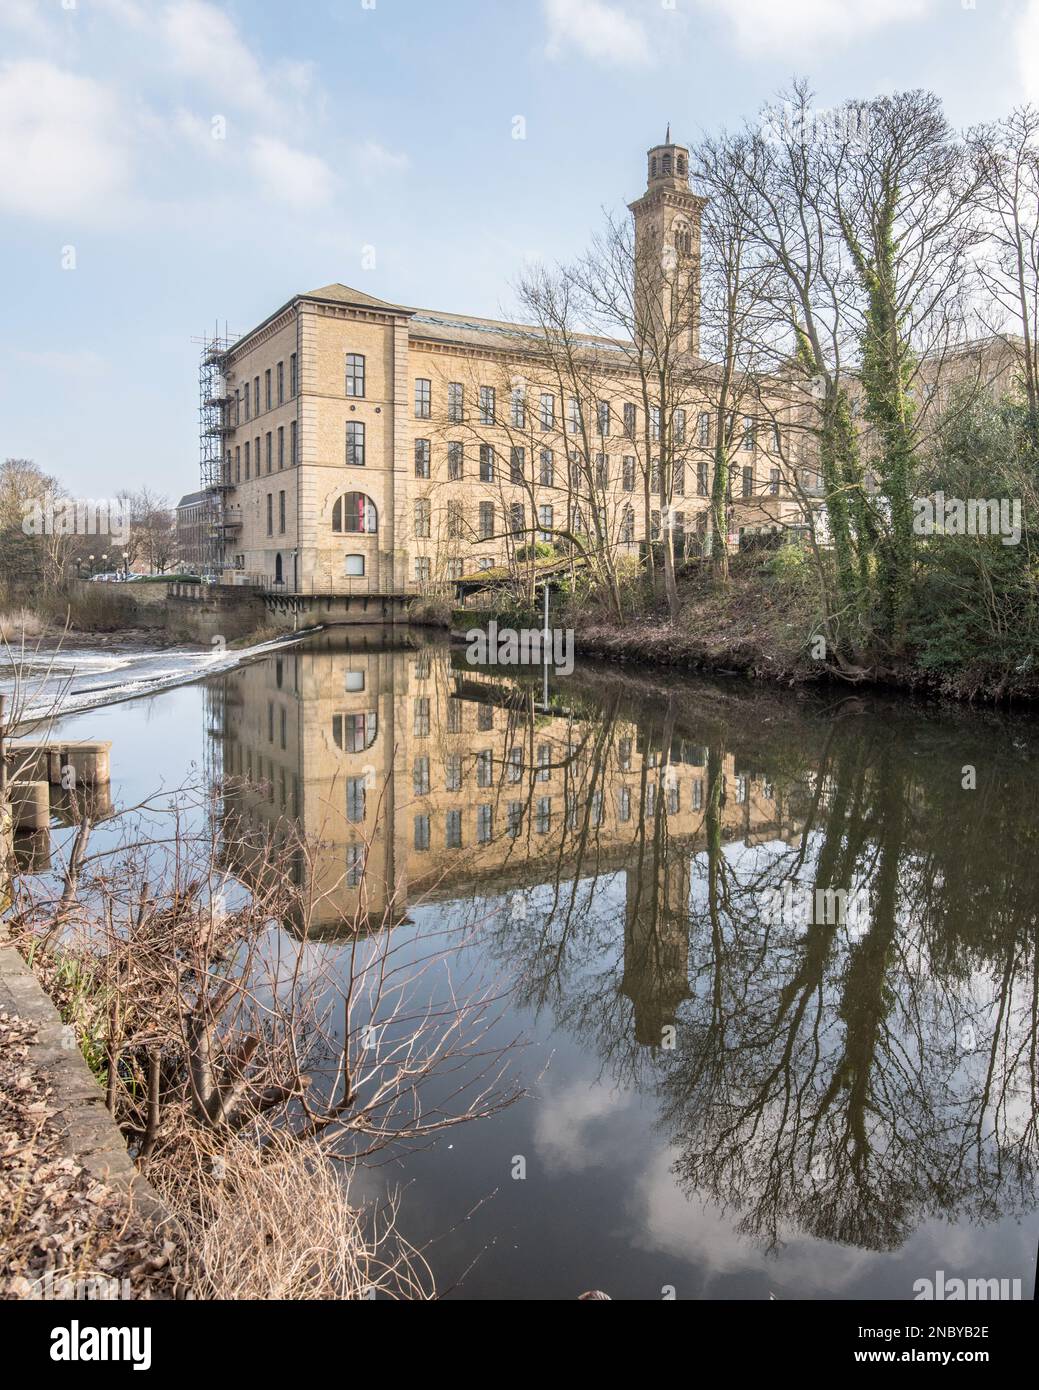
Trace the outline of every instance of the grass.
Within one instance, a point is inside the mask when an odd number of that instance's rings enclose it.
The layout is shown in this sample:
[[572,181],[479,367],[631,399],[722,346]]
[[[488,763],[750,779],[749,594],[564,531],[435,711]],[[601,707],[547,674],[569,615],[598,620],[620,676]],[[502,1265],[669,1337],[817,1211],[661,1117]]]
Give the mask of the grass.
[[0,614],[0,640],[6,643],[15,644],[38,638],[43,634],[45,625],[37,613],[24,607]]

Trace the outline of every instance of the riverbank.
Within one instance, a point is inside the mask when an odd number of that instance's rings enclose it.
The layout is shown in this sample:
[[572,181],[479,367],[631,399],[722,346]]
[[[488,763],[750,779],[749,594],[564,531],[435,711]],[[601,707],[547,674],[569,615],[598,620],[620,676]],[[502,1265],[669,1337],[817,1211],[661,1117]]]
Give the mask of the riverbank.
[[[551,627],[573,630],[575,654],[621,664],[676,669],[691,674],[733,676],[782,687],[828,686],[845,693],[864,690],[994,705],[1039,699],[1039,663],[1009,659],[977,641],[973,654],[948,661],[919,611],[911,616],[909,641],[900,657],[861,655],[855,658],[834,655],[821,640],[822,626],[813,590],[804,575],[777,573],[770,558],[747,557],[736,559],[728,582],[719,584],[705,569],[690,565],[680,577],[678,615],[672,619],[662,605],[631,602],[632,616],[620,623],[595,596],[570,596],[552,611]],[[514,613],[473,613],[468,627],[496,616],[500,624],[516,625]],[[455,637],[467,619],[456,614]]]

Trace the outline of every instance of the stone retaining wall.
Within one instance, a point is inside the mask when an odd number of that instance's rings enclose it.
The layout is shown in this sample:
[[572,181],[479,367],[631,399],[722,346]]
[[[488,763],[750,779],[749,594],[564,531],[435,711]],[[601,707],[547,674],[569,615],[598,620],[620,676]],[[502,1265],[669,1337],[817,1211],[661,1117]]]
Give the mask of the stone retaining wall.
[[37,1039],[30,1050],[31,1064],[45,1074],[51,1087],[65,1137],[66,1152],[96,1178],[131,1199],[135,1209],[158,1225],[171,1220],[153,1188],[138,1172],[127,1151],[120,1130],[106,1108],[104,1096],[79,1049],[72,1028],[62,1024],[56,1008],[16,948],[0,934],[0,1012],[6,1012],[37,1025]]

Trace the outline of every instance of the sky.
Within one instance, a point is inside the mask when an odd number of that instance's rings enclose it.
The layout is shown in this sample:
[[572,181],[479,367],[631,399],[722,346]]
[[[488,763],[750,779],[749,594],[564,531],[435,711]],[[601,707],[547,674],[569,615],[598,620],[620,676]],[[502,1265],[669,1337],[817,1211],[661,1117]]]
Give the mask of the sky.
[[0,0],[0,457],[29,457],[77,496],[99,498],[145,484],[173,500],[198,486],[197,339],[215,330],[243,333],[296,294],[338,281],[398,303],[482,315],[509,316],[515,280],[528,262],[565,260],[583,251],[607,208],[616,212],[645,188],[645,153],[670,127],[677,141],[743,122],[796,75],[810,79],[820,108],[897,89],[924,87],[941,94],[952,122],[962,128],[1039,97],[1039,0],[293,0]]

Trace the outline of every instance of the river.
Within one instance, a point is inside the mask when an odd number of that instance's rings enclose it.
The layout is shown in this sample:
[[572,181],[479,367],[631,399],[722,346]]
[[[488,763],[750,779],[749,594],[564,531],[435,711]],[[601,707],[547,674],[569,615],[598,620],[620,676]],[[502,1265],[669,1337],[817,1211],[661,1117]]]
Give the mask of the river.
[[[320,846],[306,870],[320,890],[306,934],[336,971],[356,935],[392,941],[397,960],[416,963],[438,933],[463,928],[466,945],[439,969],[478,979],[503,997],[485,1020],[484,1048],[505,1048],[509,1076],[526,1094],[498,1114],[432,1134],[424,1148],[384,1152],[359,1181],[365,1192],[399,1191],[399,1228],[424,1250],[449,1298],[570,1298],[596,1287],[619,1299],[912,1299],[917,1281],[952,1277],[1018,1280],[1027,1299],[1035,1276],[1037,1123],[1039,737],[1031,720],[821,693],[797,694],[584,664],[543,691],[540,673],[470,669],[458,648],[398,634],[338,629],[185,685],[68,716],[59,727],[71,737],[112,739],[112,797],[118,807],[207,778],[224,788],[214,814],[269,828],[291,818]],[[71,831],[53,826],[48,850],[57,858]]]

